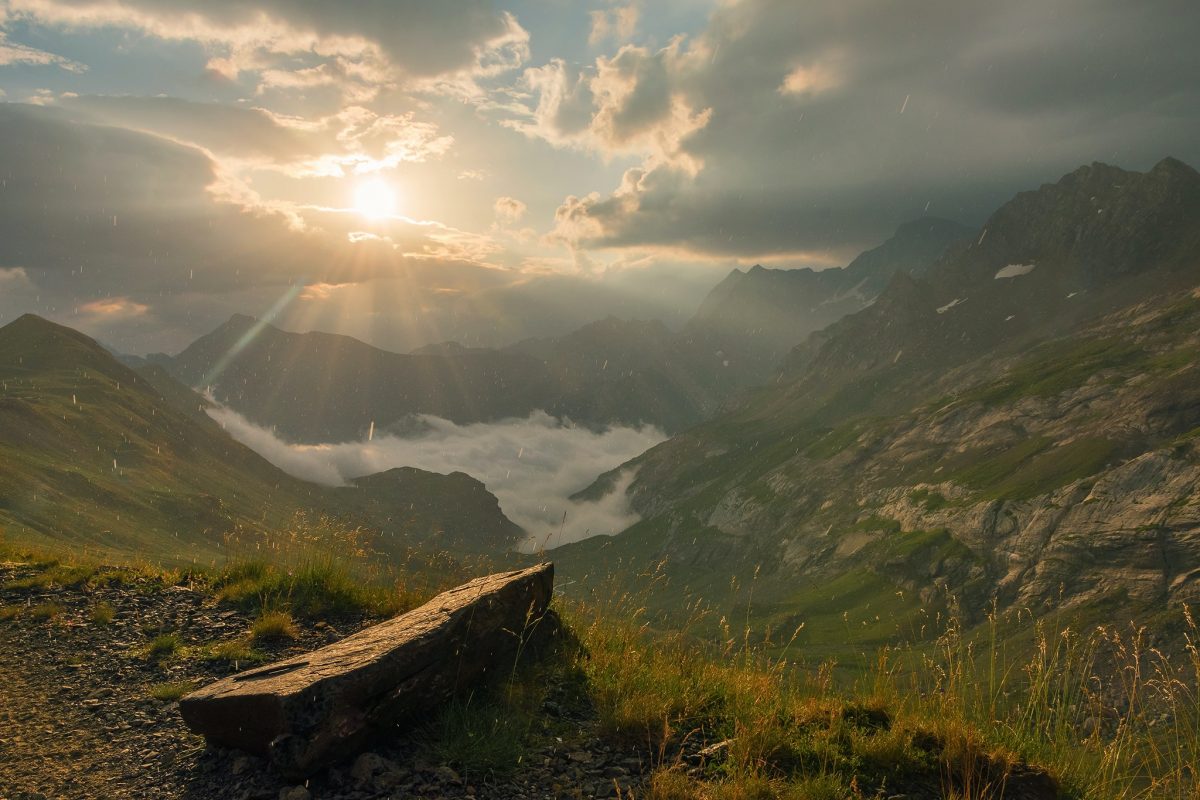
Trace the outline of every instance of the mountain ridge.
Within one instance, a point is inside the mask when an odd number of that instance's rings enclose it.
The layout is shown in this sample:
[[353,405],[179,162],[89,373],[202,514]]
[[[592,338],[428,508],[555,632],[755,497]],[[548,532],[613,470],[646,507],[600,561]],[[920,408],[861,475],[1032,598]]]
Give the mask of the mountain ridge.
[[[1200,177],[1189,167],[1168,163],[1143,174],[1090,166],[1002,205],[975,242],[949,251],[922,278],[898,272],[874,304],[833,324],[793,351],[779,383],[759,390],[711,420],[666,441],[620,468],[637,470],[628,497],[643,521],[615,537],[564,546],[557,555],[569,575],[664,562],[678,589],[727,600],[730,572],[746,581],[756,575],[762,622],[808,621],[819,630],[837,623],[816,610],[819,585],[855,586],[875,604],[898,591],[906,598],[864,629],[881,644],[913,621],[920,605],[959,603],[968,620],[978,620],[991,599],[1005,607],[1092,606],[1121,596],[1144,615],[1157,604],[1200,594],[1195,571],[1176,574],[1170,564],[1200,564],[1200,452],[1200,236]],[[841,611],[859,615],[865,610],[848,589]],[[1114,211],[1102,224],[1092,224],[1096,203]],[[1142,258],[1139,241],[1167,241]],[[1034,268],[996,274],[1028,259]],[[1095,278],[1088,287],[1075,285],[1082,273]]]
[[427,497],[438,499],[446,508],[414,509],[412,499],[394,487],[383,493],[366,482],[365,489],[321,487],[290,477],[250,449],[234,441],[205,411],[209,403],[151,364],[143,374],[123,365],[87,335],[33,315],[26,315],[0,329],[0,521],[11,538],[123,551],[178,560],[216,558],[222,551],[224,535],[241,526],[252,530],[283,525],[295,512],[308,511],[356,517],[380,529],[389,543],[399,549],[439,541],[461,551],[503,551],[519,538],[520,529],[502,515],[496,498],[467,476],[419,475]]
[[[318,332],[289,333],[240,313],[163,364],[183,383],[206,390],[253,422],[273,428],[290,440],[316,443],[360,439],[370,430],[405,429],[407,418],[426,413],[462,424],[525,416],[537,410],[590,427],[649,424],[674,433],[704,420],[741,392],[770,379],[779,359],[813,330],[871,301],[876,284],[889,275],[908,270],[921,272],[947,244],[971,230],[945,220],[927,218],[904,224],[891,239],[859,256],[847,268],[822,272],[752,269],[746,273],[735,270],[715,288],[688,326],[677,335],[658,320],[598,319],[562,336],[525,340],[503,348],[468,348],[448,341],[404,354],[390,352],[349,337]],[[315,393],[311,375],[326,376]],[[777,292],[774,283],[795,287]]]

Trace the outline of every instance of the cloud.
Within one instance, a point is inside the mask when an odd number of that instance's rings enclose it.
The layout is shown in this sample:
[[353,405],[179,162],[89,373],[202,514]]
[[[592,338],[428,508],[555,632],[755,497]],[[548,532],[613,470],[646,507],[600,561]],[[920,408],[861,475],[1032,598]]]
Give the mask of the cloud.
[[1192,163],[1200,161],[1200,83],[1200,52],[1191,40],[1200,23],[1200,4],[1166,0],[1150,12],[1120,0],[957,2],[889,5],[857,0],[828,4],[743,0],[719,4],[701,33],[655,51],[629,44],[582,67],[553,63],[525,71],[525,85],[535,100],[528,115],[507,124],[561,146],[586,147],[607,156],[637,152],[647,158],[606,192],[576,193],[561,202],[554,238],[591,249],[658,248],[703,255],[771,258],[814,251],[852,252],[879,242],[898,224],[927,212],[975,223],[1017,191],[1037,185],[1094,159],[1145,169],[1169,153]]
[[8,268],[0,268],[0,288],[11,291],[11,290],[28,288],[32,287],[32,283],[29,278],[26,270],[21,267],[10,267]]
[[596,502],[577,502],[569,499],[572,494],[588,486],[597,477],[661,442],[666,437],[655,428],[612,428],[600,433],[562,423],[540,411],[527,418],[462,426],[436,417],[421,416],[424,431],[407,437],[377,434],[372,441],[317,445],[296,445],[283,442],[268,430],[250,423],[231,409],[219,407],[208,411],[231,435],[285,471],[299,478],[329,485],[344,485],[349,479],[405,465],[439,473],[462,471],[482,481],[498,498],[503,512],[528,533],[525,549],[556,546],[595,535],[619,533],[639,519],[629,507],[625,493],[633,476],[625,473],[611,494]]
[[[9,40],[3,31],[0,31],[0,67],[20,64],[58,67],[69,72],[81,73],[87,70],[86,65],[58,55]],[[4,17],[0,16],[0,22]]]
[[[211,54],[210,67],[228,77],[261,69],[268,64],[283,64],[296,56],[316,56],[331,62],[340,59],[349,70],[378,73],[396,72],[406,76],[427,77],[474,69],[488,69],[497,60],[510,64],[515,22],[509,14],[495,10],[489,0],[447,0],[435,4],[418,0],[360,0],[351,9],[343,4],[278,0],[19,0],[8,0],[7,7],[12,18],[74,30],[114,27],[131,29],[162,39],[200,42]],[[366,82],[378,81],[382,74],[372,74]]]
[[143,316],[149,309],[148,305],[131,300],[127,297],[114,297],[87,302],[78,307],[82,313],[98,317],[110,319],[117,319]]
[[834,89],[842,85],[844,78],[842,73],[834,64],[827,62],[816,62],[811,64],[797,66],[786,75],[778,90],[780,94],[803,97],[811,97]]
[[523,217],[527,210],[526,204],[519,200],[508,196],[497,197],[493,205],[494,212],[497,222],[503,225],[510,225],[518,221]]
[[595,46],[610,39],[620,42],[628,41],[634,35],[640,15],[640,10],[635,2],[613,8],[590,11],[591,27],[589,38],[589,44]]
[[302,300],[325,300],[338,291],[354,285],[350,283],[315,283],[306,285],[298,297]]
[[536,101],[521,118],[504,120],[504,125],[557,146],[589,149],[606,155],[629,154],[646,156],[651,164],[664,164],[694,172],[700,167],[700,161],[684,149],[685,141],[708,124],[712,110],[692,104],[682,91],[677,79],[686,71],[683,38],[675,38],[668,46],[654,51],[641,46],[625,45],[612,57],[599,56],[591,67],[577,67],[559,59],[524,72],[523,82]]
[[[369,222],[354,213],[330,207],[274,205],[236,193],[240,188],[208,152],[153,135],[89,121],[78,110],[0,103],[0,240],[4,240],[7,270],[0,284],[0,315],[35,311],[68,325],[84,327],[125,352],[178,351],[237,312],[259,315],[298,286],[305,295],[283,310],[280,323],[294,330],[323,330],[356,336],[386,349],[405,351],[450,338],[481,346],[502,346],[528,337],[560,335],[608,314],[678,323],[694,312],[704,294],[731,265],[677,262],[654,269],[597,268],[596,274],[561,275],[496,265],[504,254],[492,236],[465,231],[434,221],[403,218]],[[76,309],[111,298],[114,292],[148,310],[120,321]],[[233,130],[266,128],[269,136],[281,135],[272,117],[222,117]]]
[[256,169],[275,169],[293,177],[334,176],[369,173],[393,168],[402,163],[417,163],[440,158],[452,147],[453,138],[440,132],[435,125],[417,120],[414,113],[383,113],[358,105],[347,106],[334,113],[313,118],[302,118],[278,114],[262,108],[198,102],[168,97],[107,96],[87,95],[59,98],[56,103],[86,121],[147,131],[183,143],[196,145],[219,157],[228,157],[242,173]]

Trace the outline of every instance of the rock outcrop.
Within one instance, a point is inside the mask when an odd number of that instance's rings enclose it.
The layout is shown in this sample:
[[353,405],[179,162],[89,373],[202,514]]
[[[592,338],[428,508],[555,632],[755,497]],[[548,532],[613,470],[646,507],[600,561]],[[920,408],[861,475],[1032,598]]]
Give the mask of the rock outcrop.
[[239,748],[269,758],[282,774],[302,778],[332,759],[352,751],[373,729],[396,724],[428,710],[452,695],[456,689],[473,684],[514,652],[532,635],[544,617],[552,592],[554,565],[547,563],[530,568],[480,578],[441,594],[419,608],[316,651],[217,681],[181,699],[179,711],[189,727],[215,744]]

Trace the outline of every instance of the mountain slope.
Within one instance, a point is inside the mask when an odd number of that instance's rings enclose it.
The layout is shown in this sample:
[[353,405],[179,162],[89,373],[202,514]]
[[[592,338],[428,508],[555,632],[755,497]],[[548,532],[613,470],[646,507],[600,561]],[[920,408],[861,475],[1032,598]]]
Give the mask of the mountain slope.
[[[144,375],[129,369],[85,335],[29,314],[0,329],[0,524],[8,538],[119,550],[180,561],[211,558],[219,553],[223,535],[235,527],[280,527],[298,510],[357,516],[386,532],[398,548],[429,541],[435,532],[450,530],[443,539],[476,550],[497,550],[509,545],[520,533],[501,513],[491,494],[491,506],[479,506],[480,486],[463,486],[463,476],[424,475],[424,490],[444,503],[407,516],[381,513],[407,497],[393,486],[377,486],[369,480],[360,488],[325,488],[293,479],[230,437],[202,411],[203,400],[152,366]],[[467,527],[463,508],[475,508]],[[442,509],[457,507],[451,516]]]
[[555,556],[566,574],[664,561],[679,593],[694,590],[728,604],[731,575],[748,580],[758,571],[754,614],[777,625],[807,622],[801,641],[884,642],[923,629],[922,615],[955,602],[968,620],[978,619],[994,597],[1000,608],[1115,605],[1147,611],[1200,594],[1200,207],[1200,174],[1170,160],[1141,175],[1094,164],[1006,204],[989,220],[981,239],[948,253],[923,279],[898,274],[874,305],[831,326],[792,354],[784,382],[754,394],[735,409],[666,442],[630,463],[638,469],[629,498],[644,520],[619,536],[559,548]]
[[520,417],[539,409],[589,426],[650,423],[677,431],[704,418],[715,404],[710,392],[693,378],[678,353],[674,335],[659,323],[605,319],[560,338],[531,340],[500,350],[458,347],[449,342],[406,355],[384,351],[349,337],[320,333],[293,334],[237,315],[216,330],[196,341],[170,362],[169,368],[180,381],[211,391],[215,398],[258,424],[272,426],[282,435],[296,441],[321,442],[362,439],[373,424],[376,431],[403,425],[411,415],[430,414],[462,424]]
[[756,266],[744,273],[736,269],[713,290],[681,333],[699,351],[712,354],[728,364],[746,385],[766,383],[781,358],[810,334],[872,303],[896,273],[922,275],[954,243],[976,234],[970,228],[939,218],[925,218],[904,224],[886,242],[861,254],[844,268],[815,271],[810,269],[778,270]]

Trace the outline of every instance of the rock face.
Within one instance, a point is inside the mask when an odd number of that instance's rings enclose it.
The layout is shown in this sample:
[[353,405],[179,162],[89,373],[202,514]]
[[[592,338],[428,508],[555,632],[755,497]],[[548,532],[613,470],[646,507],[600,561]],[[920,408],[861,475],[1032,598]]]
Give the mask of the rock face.
[[220,680],[181,699],[180,712],[187,725],[213,743],[242,749],[268,757],[284,775],[303,777],[330,760],[353,749],[372,729],[402,721],[427,710],[451,696],[456,689],[476,681],[529,638],[546,613],[553,586],[553,564],[545,563],[531,568],[479,578],[442,594],[407,614],[369,628],[320,650]]

